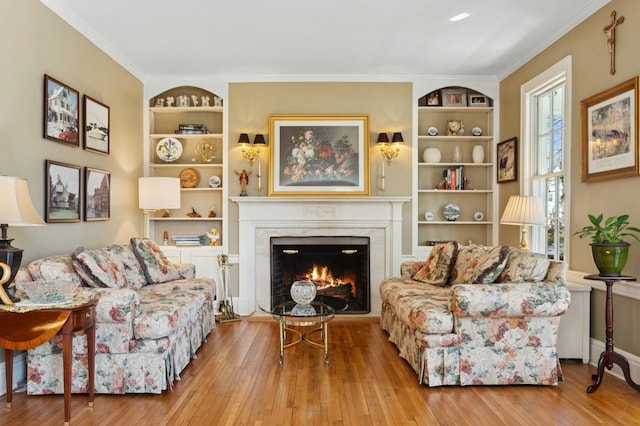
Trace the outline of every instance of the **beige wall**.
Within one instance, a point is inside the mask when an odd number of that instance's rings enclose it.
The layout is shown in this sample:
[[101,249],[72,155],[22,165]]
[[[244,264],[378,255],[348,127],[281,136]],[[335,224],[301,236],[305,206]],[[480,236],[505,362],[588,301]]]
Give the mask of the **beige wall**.
[[[28,179],[31,196],[38,211],[44,218],[45,210],[45,159],[53,160],[84,167],[93,167],[111,172],[112,185],[111,217],[110,221],[49,224],[43,227],[11,227],[8,234],[15,239],[14,246],[24,249],[24,262],[47,255],[73,251],[77,246],[99,247],[116,242],[126,242],[132,235],[138,235],[141,227],[141,214],[137,207],[137,177],[142,175],[142,83],[82,36],[37,0],[0,0],[0,16],[4,17],[1,29],[0,50],[3,56],[0,77],[3,97],[0,106],[0,121],[2,154],[0,158],[0,174],[21,176]],[[110,106],[111,154],[107,156],[86,151],[80,147],[74,147],[43,139],[43,80],[45,73],[79,91],[81,97],[85,94]]]
[[[249,133],[251,138],[257,133],[265,133],[269,146],[272,142],[268,136],[268,118],[270,114],[365,114],[369,116],[371,196],[379,196],[377,189],[380,174],[381,154],[375,145],[379,132],[402,132],[406,143],[399,156],[386,170],[386,196],[411,196],[411,154],[412,116],[413,110],[412,87],[411,83],[292,83],[231,83],[229,89],[229,196],[239,196],[240,185],[233,171],[250,170],[248,162],[242,159],[240,149],[236,144],[240,133]],[[237,205],[230,202],[229,213],[230,253],[238,253]],[[411,205],[407,202],[404,207],[403,254],[411,254]],[[267,164],[270,152],[266,149],[260,155],[263,176],[268,176]],[[254,171],[248,190],[250,196],[256,196]],[[266,196],[266,189],[261,193]]]
[[[640,178],[636,177],[589,183],[581,183],[581,130],[580,101],[640,74],[640,58],[637,54],[637,45],[640,40],[640,26],[634,24],[640,16],[640,3],[636,0],[614,0],[524,66],[503,80],[500,89],[500,132],[502,136],[519,135],[520,123],[520,86],[568,55],[572,55],[572,109],[571,162],[572,168],[570,193],[571,203],[571,232],[587,223],[587,213],[597,214],[602,212],[606,216],[628,213],[637,227],[640,222],[640,199],[634,195],[640,190]],[[640,356],[640,341],[637,330],[640,301],[616,297],[615,308],[615,346]],[[588,242],[571,236],[569,267],[575,271],[595,272]],[[626,19],[616,32],[616,73],[612,76],[609,71],[609,57],[603,27],[609,24],[613,10]],[[592,300],[591,336],[604,342],[604,296],[602,292],[594,292]],[[640,243],[632,244],[624,273],[640,277]],[[509,195],[519,192],[519,184],[501,185],[500,204],[502,211]],[[507,227],[501,227],[500,241],[511,241],[511,237],[505,232]]]

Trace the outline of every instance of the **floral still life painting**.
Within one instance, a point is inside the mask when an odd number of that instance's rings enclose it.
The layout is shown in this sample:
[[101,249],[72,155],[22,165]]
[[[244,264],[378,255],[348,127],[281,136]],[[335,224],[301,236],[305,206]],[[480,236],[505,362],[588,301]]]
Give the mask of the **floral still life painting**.
[[274,195],[283,194],[309,194],[322,195],[340,193],[351,195],[361,195],[368,192],[367,172],[368,158],[368,134],[362,121],[337,119],[327,120],[313,116],[317,119],[298,121],[284,120],[273,123],[274,128],[273,132],[275,143],[272,150],[272,168],[273,174],[271,191]]

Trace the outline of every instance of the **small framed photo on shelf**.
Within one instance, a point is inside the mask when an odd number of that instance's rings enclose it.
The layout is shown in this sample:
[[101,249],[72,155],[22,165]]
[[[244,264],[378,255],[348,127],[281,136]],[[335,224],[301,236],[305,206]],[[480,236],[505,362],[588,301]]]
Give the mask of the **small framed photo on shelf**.
[[109,154],[109,137],[110,115],[110,107],[86,95],[85,94],[83,99],[84,109],[84,149],[90,151],[105,154]]
[[498,166],[497,173],[497,182],[500,183],[512,182],[517,180],[517,137],[512,138],[497,144],[497,162]]
[[80,222],[81,200],[81,167],[50,160],[45,160],[45,167],[46,211],[45,222],[50,223]]
[[441,106],[442,104],[442,99],[440,90],[435,90],[426,95],[426,106]]
[[477,93],[469,93],[468,96],[468,106],[471,107],[486,107],[490,106],[489,103],[489,99],[487,96]]
[[85,221],[102,221],[110,219],[110,172],[87,167],[85,167]]
[[79,146],[79,135],[78,131],[79,115],[79,92],[46,74],[44,74],[44,138],[74,146]]
[[449,88],[441,90],[442,106],[447,107],[467,107],[467,93],[466,89],[462,88]]

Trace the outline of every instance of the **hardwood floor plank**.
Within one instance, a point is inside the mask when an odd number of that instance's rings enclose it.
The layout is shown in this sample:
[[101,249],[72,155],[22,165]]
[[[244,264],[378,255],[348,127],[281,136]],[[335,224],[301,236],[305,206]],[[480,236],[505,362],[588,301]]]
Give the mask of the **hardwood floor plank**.
[[[279,366],[278,324],[272,319],[221,324],[211,335],[171,391],[158,395],[96,395],[94,408],[88,408],[86,395],[73,395],[71,401],[73,426],[100,425],[252,425],[316,425],[320,426],[381,425],[473,425],[479,424],[506,425],[590,425],[594,424],[621,425],[640,424],[640,394],[621,380],[607,374],[600,388],[593,394],[585,393],[596,367],[579,363],[562,363],[565,381],[554,387],[528,386],[429,387],[418,384],[417,376],[408,363],[400,358],[397,350],[375,320],[342,316],[330,323],[329,365],[324,364],[323,349],[302,343],[286,349],[284,366]],[[13,408],[0,408],[0,425],[56,425],[62,422],[62,395],[27,396],[23,393],[14,393]]]

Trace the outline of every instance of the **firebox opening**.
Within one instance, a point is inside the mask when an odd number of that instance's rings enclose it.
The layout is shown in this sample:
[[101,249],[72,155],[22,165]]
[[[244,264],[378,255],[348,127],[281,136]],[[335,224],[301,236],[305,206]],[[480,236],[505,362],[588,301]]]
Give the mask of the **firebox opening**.
[[288,294],[292,283],[298,280],[311,280],[316,285],[317,294],[341,298],[348,304],[348,308],[341,313],[360,314],[370,312],[370,291],[369,272],[370,268],[369,249],[369,237],[338,237],[315,236],[311,237],[271,237],[271,295]]

